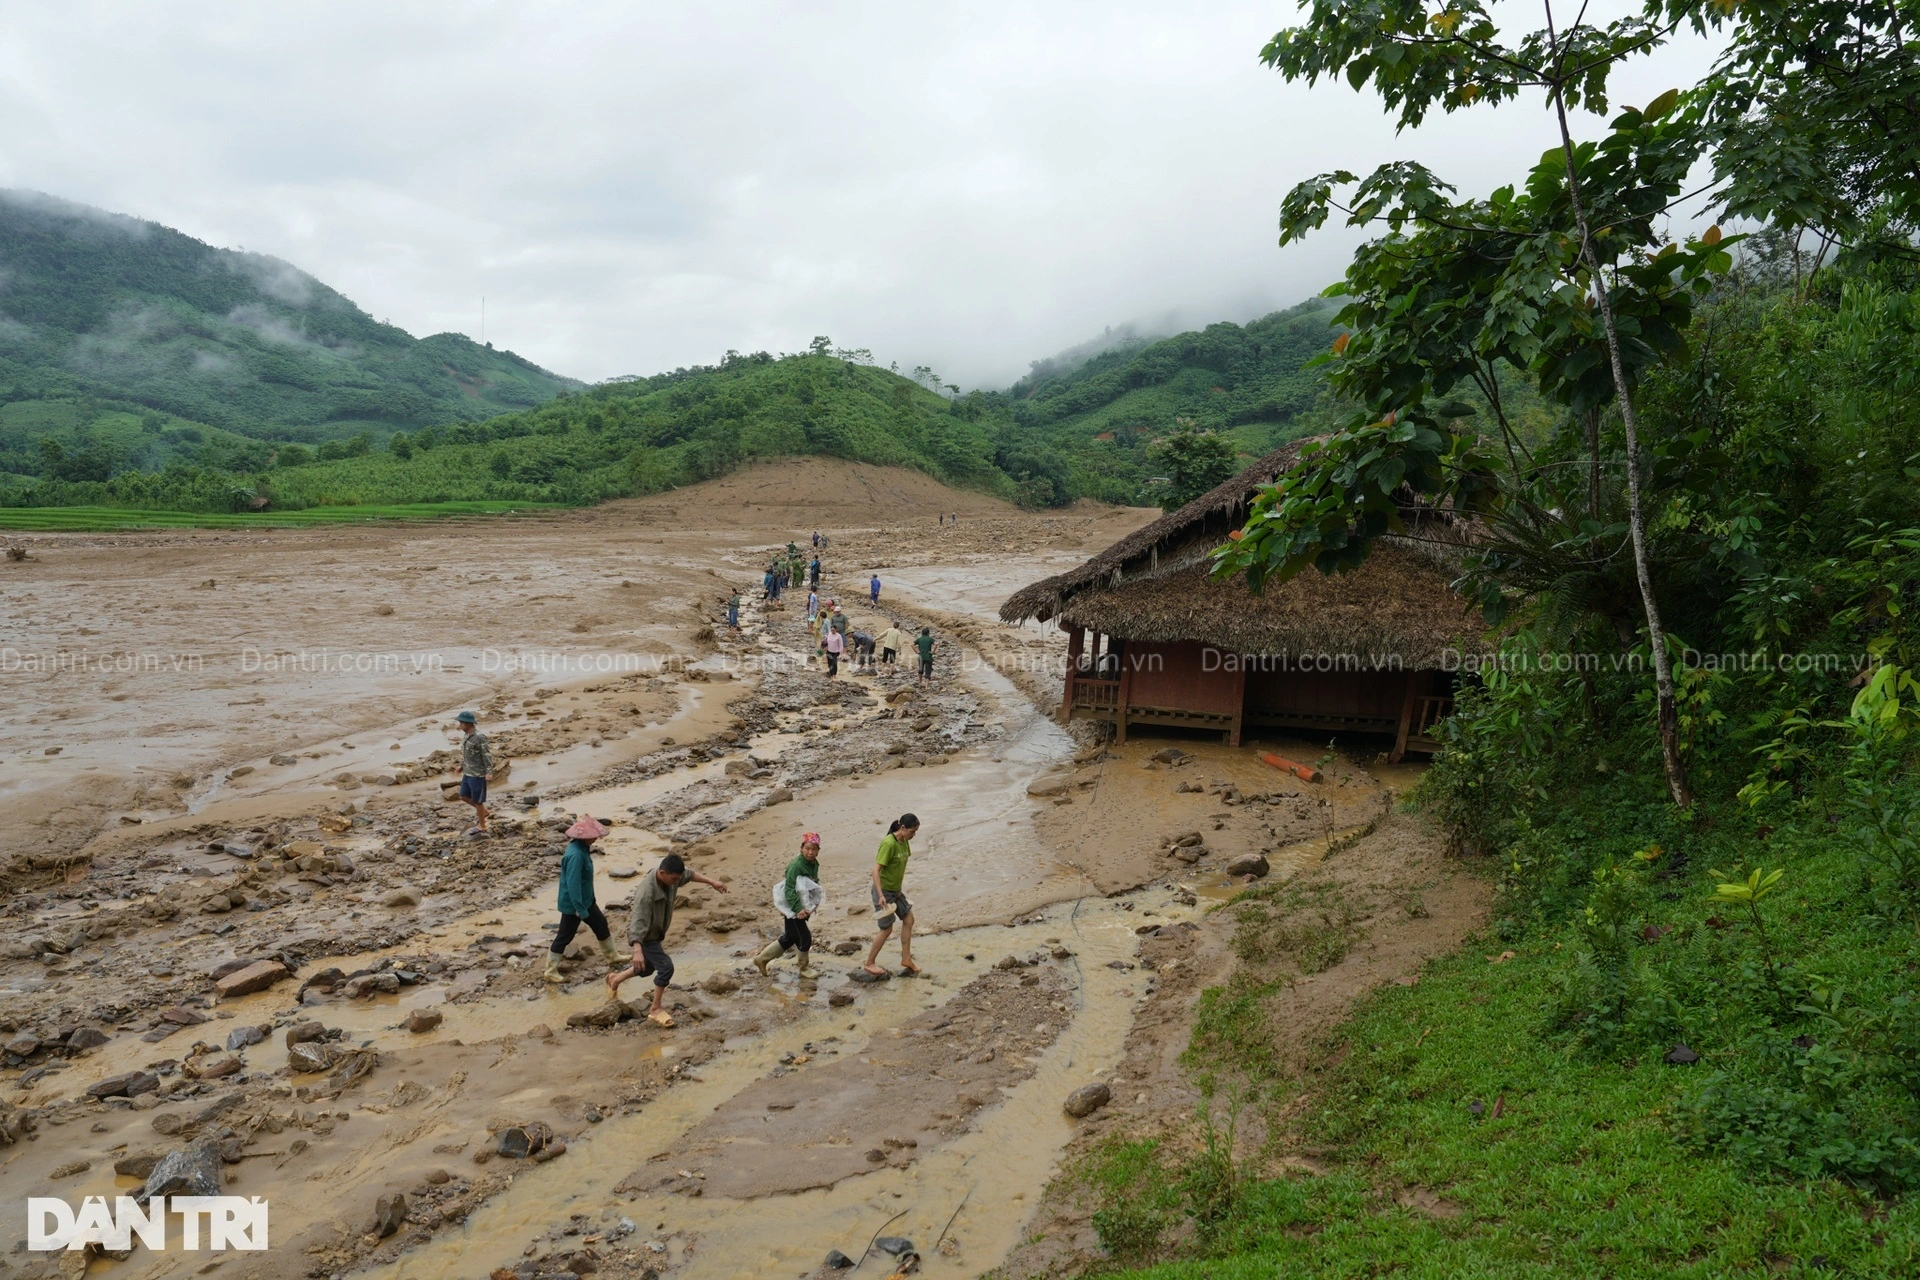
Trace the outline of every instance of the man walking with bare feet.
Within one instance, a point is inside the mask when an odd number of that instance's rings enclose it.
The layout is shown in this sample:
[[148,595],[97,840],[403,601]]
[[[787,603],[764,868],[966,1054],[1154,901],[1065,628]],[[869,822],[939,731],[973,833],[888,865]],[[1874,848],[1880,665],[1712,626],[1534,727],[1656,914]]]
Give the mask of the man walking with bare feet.
[[652,975],[653,990],[647,1019],[664,1028],[674,1027],[674,1021],[664,1008],[664,994],[674,974],[674,963],[664,948],[664,940],[672,918],[679,885],[687,879],[725,894],[728,886],[697,873],[689,873],[680,855],[668,853],[654,871],[644,876],[634,893],[629,912],[628,939],[632,948],[632,963],[626,968],[610,973],[605,980],[616,997],[621,984],[634,977]]
[[471,711],[461,711],[456,718],[462,729],[461,776],[459,798],[474,810],[476,823],[468,832],[468,836],[484,836],[488,834],[487,787],[493,767],[487,736],[477,730],[477,716]]
[[916,835],[920,825],[918,817],[908,812],[894,822],[879,845],[872,873],[871,890],[877,933],[869,949],[864,967],[866,972],[877,977],[887,976],[887,971],[876,962],[897,921],[900,928],[902,976],[916,975],[921,971],[911,957],[911,940],[914,923],[913,906],[903,893],[904,878],[911,853],[910,841]]

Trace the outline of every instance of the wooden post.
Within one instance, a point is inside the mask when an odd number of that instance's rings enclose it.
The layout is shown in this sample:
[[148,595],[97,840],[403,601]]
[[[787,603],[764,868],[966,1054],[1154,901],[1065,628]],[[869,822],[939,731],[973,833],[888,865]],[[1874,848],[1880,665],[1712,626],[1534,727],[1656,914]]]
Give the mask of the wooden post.
[[[1126,740],[1127,717],[1130,695],[1131,663],[1122,640],[1118,656],[1120,670],[1115,709],[1115,744],[1124,744]],[[1113,652],[1114,638],[1108,637],[1109,652]]]
[[1417,695],[1425,690],[1427,682],[1426,672],[1410,672],[1407,677],[1407,683],[1394,746],[1389,755],[1389,763],[1396,764],[1401,762],[1405,754],[1410,731],[1412,717]]
[[1246,681],[1245,656],[1236,664],[1234,701],[1235,709],[1233,721],[1227,732],[1226,743],[1229,747],[1238,748],[1241,744],[1244,715],[1244,704]]
[[1074,698],[1074,687],[1079,659],[1083,648],[1084,629],[1075,625],[1069,629],[1069,643],[1065,673],[1061,717],[1063,725],[1071,721]]

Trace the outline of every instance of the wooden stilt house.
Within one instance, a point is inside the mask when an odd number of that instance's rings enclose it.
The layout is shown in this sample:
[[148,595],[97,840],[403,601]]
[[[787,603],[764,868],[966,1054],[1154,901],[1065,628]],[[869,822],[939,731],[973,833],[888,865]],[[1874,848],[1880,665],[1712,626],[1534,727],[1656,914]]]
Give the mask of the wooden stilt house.
[[1327,577],[1312,569],[1254,595],[1241,577],[1219,583],[1209,579],[1209,553],[1243,523],[1254,492],[1298,461],[1299,441],[1269,455],[1208,493],[1122,539],[1072,571],[1029,585],[1008,599],[999,614],[1007,622],[1054,619],[1070,637],[1062,716],[1110,722],[1120,742],[1135,726],[1181,726],[1217,730],[1234,746],[1248,728],[1378,734],[1391,739],[1390,759],[1438,748],[1432,731],[1451,709],[1452,680],[1446,651],[1479,634],[1460,596],[1449,589],[1456,552],[1418,539],[1387,539],[1356,571]]

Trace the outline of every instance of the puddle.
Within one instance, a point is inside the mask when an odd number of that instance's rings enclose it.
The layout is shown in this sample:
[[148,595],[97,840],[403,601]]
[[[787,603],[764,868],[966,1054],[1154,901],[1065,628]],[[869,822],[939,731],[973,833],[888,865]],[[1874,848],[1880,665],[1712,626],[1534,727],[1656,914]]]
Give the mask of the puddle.
[[[1106,899],[1050,907],[1033,925],[973,927],[916,940],[916,951],[931,978],[869,990],[856,1017],[817,1007],[791,1026],[731,1048],[636,1115],[607,1121],[576,1140],[567,1159],[527,1170],[463,1226],[390,1266],[363,1274],[385,1280],[474,1275],[517,1262],[528,1240],[578,1212],[603,1229],[624,1214],[642,1227],[628,1243],[643,1248],[657,1222],[692,1240],[672,1280],[712,1280],[806,1273],[834,1247],[856,1257],[879,1226],[904,1211],[887,1232],[913,1237],[924,1252],[923,1274],[961,1276],[988,1270],[1012,1249],[1073,1128],[1059,1107],[1068,1091],[1104,1076],[1119,1059],[1136,1001],[1146,992],[1146,974],[1107,967],[1109,961],[1131,962],[1142,916]],[[826,1189],[745,1201],[708,1197],[614,1195],[613,1188],[671,1145],[716,1107],[773,1070],[783,1052],[839,1034],[846,1052],[855,1053],[902,1021],[947,999],[1001,956],[1038,949],[1057,936],[1075,951],[1080,983],[1073,1020],[1039,1059],[1036,1074],[1012,1089],[968,1132],[903,1169],[889,1166]],[[1157,891],[1132,899],[1168,924],[1192,915]],[[934,1243],[951,1217],[952,1257],[934,1253]]]

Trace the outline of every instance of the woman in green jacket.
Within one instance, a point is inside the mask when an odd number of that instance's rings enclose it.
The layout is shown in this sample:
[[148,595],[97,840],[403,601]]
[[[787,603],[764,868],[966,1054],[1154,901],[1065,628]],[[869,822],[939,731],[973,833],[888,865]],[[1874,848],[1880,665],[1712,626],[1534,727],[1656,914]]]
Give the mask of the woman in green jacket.
[[824,892],[819,882],[820,836],[810,831],[802,836],[801,851],[787,866],[782,882],[774,888],[774,904],[784,918],[782,937],[766,945],[753,962],[764,976],[769,964],[790,949],[798,949],[798,970],[803,976],[810,974],[810,953],[813,942],[809,920],[824,904]]
[[566,832],[569,842],[563,854],[559,879],[558,900],[561,920],[550,947],[544,978],[550,984],[565,981],[558,967],[563,954],[573,940],[581,923],[585,922],[593,933],[605,958],[617,966],[625,959],[611,941],[609,923],[597,903],[593,884],[592,843],[606,834],[607,830],[596,818],[582,815]]

